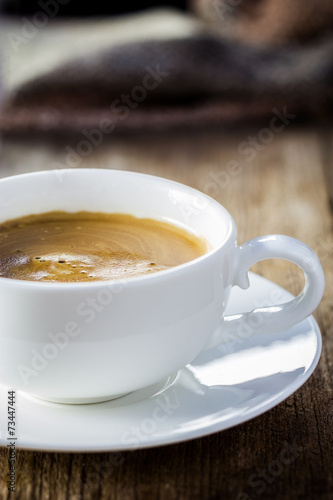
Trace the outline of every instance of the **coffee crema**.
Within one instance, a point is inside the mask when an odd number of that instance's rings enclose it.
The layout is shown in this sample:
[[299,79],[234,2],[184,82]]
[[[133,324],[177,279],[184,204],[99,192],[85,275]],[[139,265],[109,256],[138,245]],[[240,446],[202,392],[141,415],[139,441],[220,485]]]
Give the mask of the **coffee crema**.
[[70,213],[62,211],[54,211],[37,215],[31,215],[7,221],[0,225],[0,277],[32,281],[61,282],[75,282],[120,279],[144,275],[171,268],[192,260],[207,252],[207,242],[185,230],[169,223],[147,218],[137,218],[131,215],[115,213],[110,214],[81,211],[76,213]]

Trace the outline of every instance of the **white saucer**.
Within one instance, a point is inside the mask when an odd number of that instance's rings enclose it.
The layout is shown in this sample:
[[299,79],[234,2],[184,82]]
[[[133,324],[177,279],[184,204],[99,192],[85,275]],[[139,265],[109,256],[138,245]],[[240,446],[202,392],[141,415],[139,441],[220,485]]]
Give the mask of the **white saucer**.
[[[319,360],[321,349],[321,335],[317,324],[312,316],[291,329],[278,334],[241,339],[204,352],[190,364],[172,377],[148,388],[109,402],[74,406],[43,402],[20,393],[16,393],[17,435],[17,447],[49,451],[99,451],[130,450],[174,443],[203,436],[232,427],[255,417],[274,407],[298,389],[311,375]],[[270,303],[269,298],[279,293],[281,301],[290,299],[291,295],[273,283],[250,272],[251,287],[247,290],[233,289],[227,312],[232,314]],[[0,445],[7,445],[7,388],[0,386]]]

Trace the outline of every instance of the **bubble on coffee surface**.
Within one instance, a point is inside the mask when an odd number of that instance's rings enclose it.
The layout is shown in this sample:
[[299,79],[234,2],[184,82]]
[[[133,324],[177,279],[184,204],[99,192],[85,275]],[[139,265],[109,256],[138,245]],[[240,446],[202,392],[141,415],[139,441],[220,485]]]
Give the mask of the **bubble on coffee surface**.
[[[67,278],[71,276],[74,281],[79,279],[79,274],[85,274],[96,266],[95,259],[91,258],[86,255],[70,253],[62,254],[54,253],[50,253],[40,256],[35,256],[31,263],[31,274],[37,272],[42,279],[53,281],[57,278]],[[94,277],[91,273],[90,277]]]
[[127,256],[115,254],[114,256],[110,255],[109,260],[108,269],[105,265],[105,258],[98,255],[87,256],[87,255],[73,252],[64,254],[52,253],[35,256],[30,263],[30,276],[36,276],[38,280],[49,281],[82,281],[83,276],[85,281],[90,281],[106,279],[106,275],[110,279],[122,278],[124,274],[128,276],[134,276],[154,272],[156,267],[160,270],[167,269],[169,266],[157,266],[157,264],[141,258],[139,260],[134,256],[129,255]]

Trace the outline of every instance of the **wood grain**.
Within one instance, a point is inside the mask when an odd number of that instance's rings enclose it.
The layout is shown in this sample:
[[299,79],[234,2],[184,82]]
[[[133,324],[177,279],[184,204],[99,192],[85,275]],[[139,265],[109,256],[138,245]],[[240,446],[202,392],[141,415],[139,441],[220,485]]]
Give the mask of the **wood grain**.
[[[5,482],[8,469],[6,449],[0,449],[0,498],[47,500],[79,499],[126,500],[206,500],[231,499],[240,500],[265,498],[294,500],[302,498],[328,499],[333,487],[332,468],[332,423],[333,309],[332,305],[333,279],[333,236],[327,175],[331,170],[330,152],[331,131],[291,128],[279,133],[249,161],[247,156],[239,152],[239,145],[259,133],[260,128],[236,132],[204,131],[148,137],[112,137],[79,163],[78,168],[94,167],[126,169],[158,175],[179,181],[211,194],[233,214],[239,229],[239,243],[263,234],[278,233],[291,235],[304,241],[316,250],[323,263],[327,282],[325,296],[315,314],[323,334],[323,351],[319,365],[307,383],[284,402],[256,419],[232,429],[182,444],[124,453],[70,454],[19,451],[16,495],[8,496]],[[54,161],[65,164],[66,146],[77,147],[78,136],[59,143],[36,140],[4,139],[0,156],[0,177],[54,167]],[[277,260],[259,263],[252,269],[295,293],[302,287],[302,273],[289,262]],[[295,459],[274,476],[266,471],[273,468],[286,446],[293,447]],[[240,168],[230,169],[230,161],[235,161]],[[267,479],[258,483],[258,477],[268,473]]]

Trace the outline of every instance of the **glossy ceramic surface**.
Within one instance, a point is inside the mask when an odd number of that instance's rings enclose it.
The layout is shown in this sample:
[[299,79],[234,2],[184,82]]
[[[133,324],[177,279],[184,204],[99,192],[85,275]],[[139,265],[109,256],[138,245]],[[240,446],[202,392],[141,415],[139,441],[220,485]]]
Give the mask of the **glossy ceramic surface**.
[[[232,341],[227,344],[207,350],[176,374],[156,384],[113,401],[87,405],[65,405],[45,402],[20,393],[16,394],[16,409],[18,425],[17,446],[23,448],[56,451],[93,451],[130,450],[179,442],[224,430],[258,416],[281,402],[299,388],[309,377],[317,365],[321,350],[321,335],[317,324],[312,316],[288,330],[269,335],[257,335]],[[274,297],[290,301],[291,295],[273,283],[250,272],[251,287],[247,290],[233,289],[227,309],[227,314],[234,314],[240,309],[248,311],[263,304],[269,305]],[[5,446],[7,442],[6,427],[6,414],[7,388],[1,386],[0,391],[0,428],[3,432],[0,437],[0,444]]]
[[[10,177],[0,181],[0,222],[20,216],[58,210],[73,212],[82,210],[127,213],[171,222],[205,238],[209,244],[209,251],[197,259],[167,270],[140,277],[111,281],[72,283],[47,283],[0,278],[0,383],[49,401],[76,404],[104,401],[145,388],[171,375],[192,361],[205,349],[233,341],[240,341],[258,334],[270,335],[289,328],[309,316],[319,304],[324,290],[324,274],[318,258],[310,248],[295,239],[280,235],[262,236],[237,247],[237,228],[231,215],[216,201],[187,186],[157,177],[131,172],[97,169],[65,169],[58,171],[54,170]],[[300,266],[305,274],[305,286],[299,296],[288,302],[273,293],[270,304],[262,303],[245,313],[241,303],[233,315],[224,315],[232,286],[248,287],[247,271],[254,262],[269,258],[281,258],[289,260]]]

